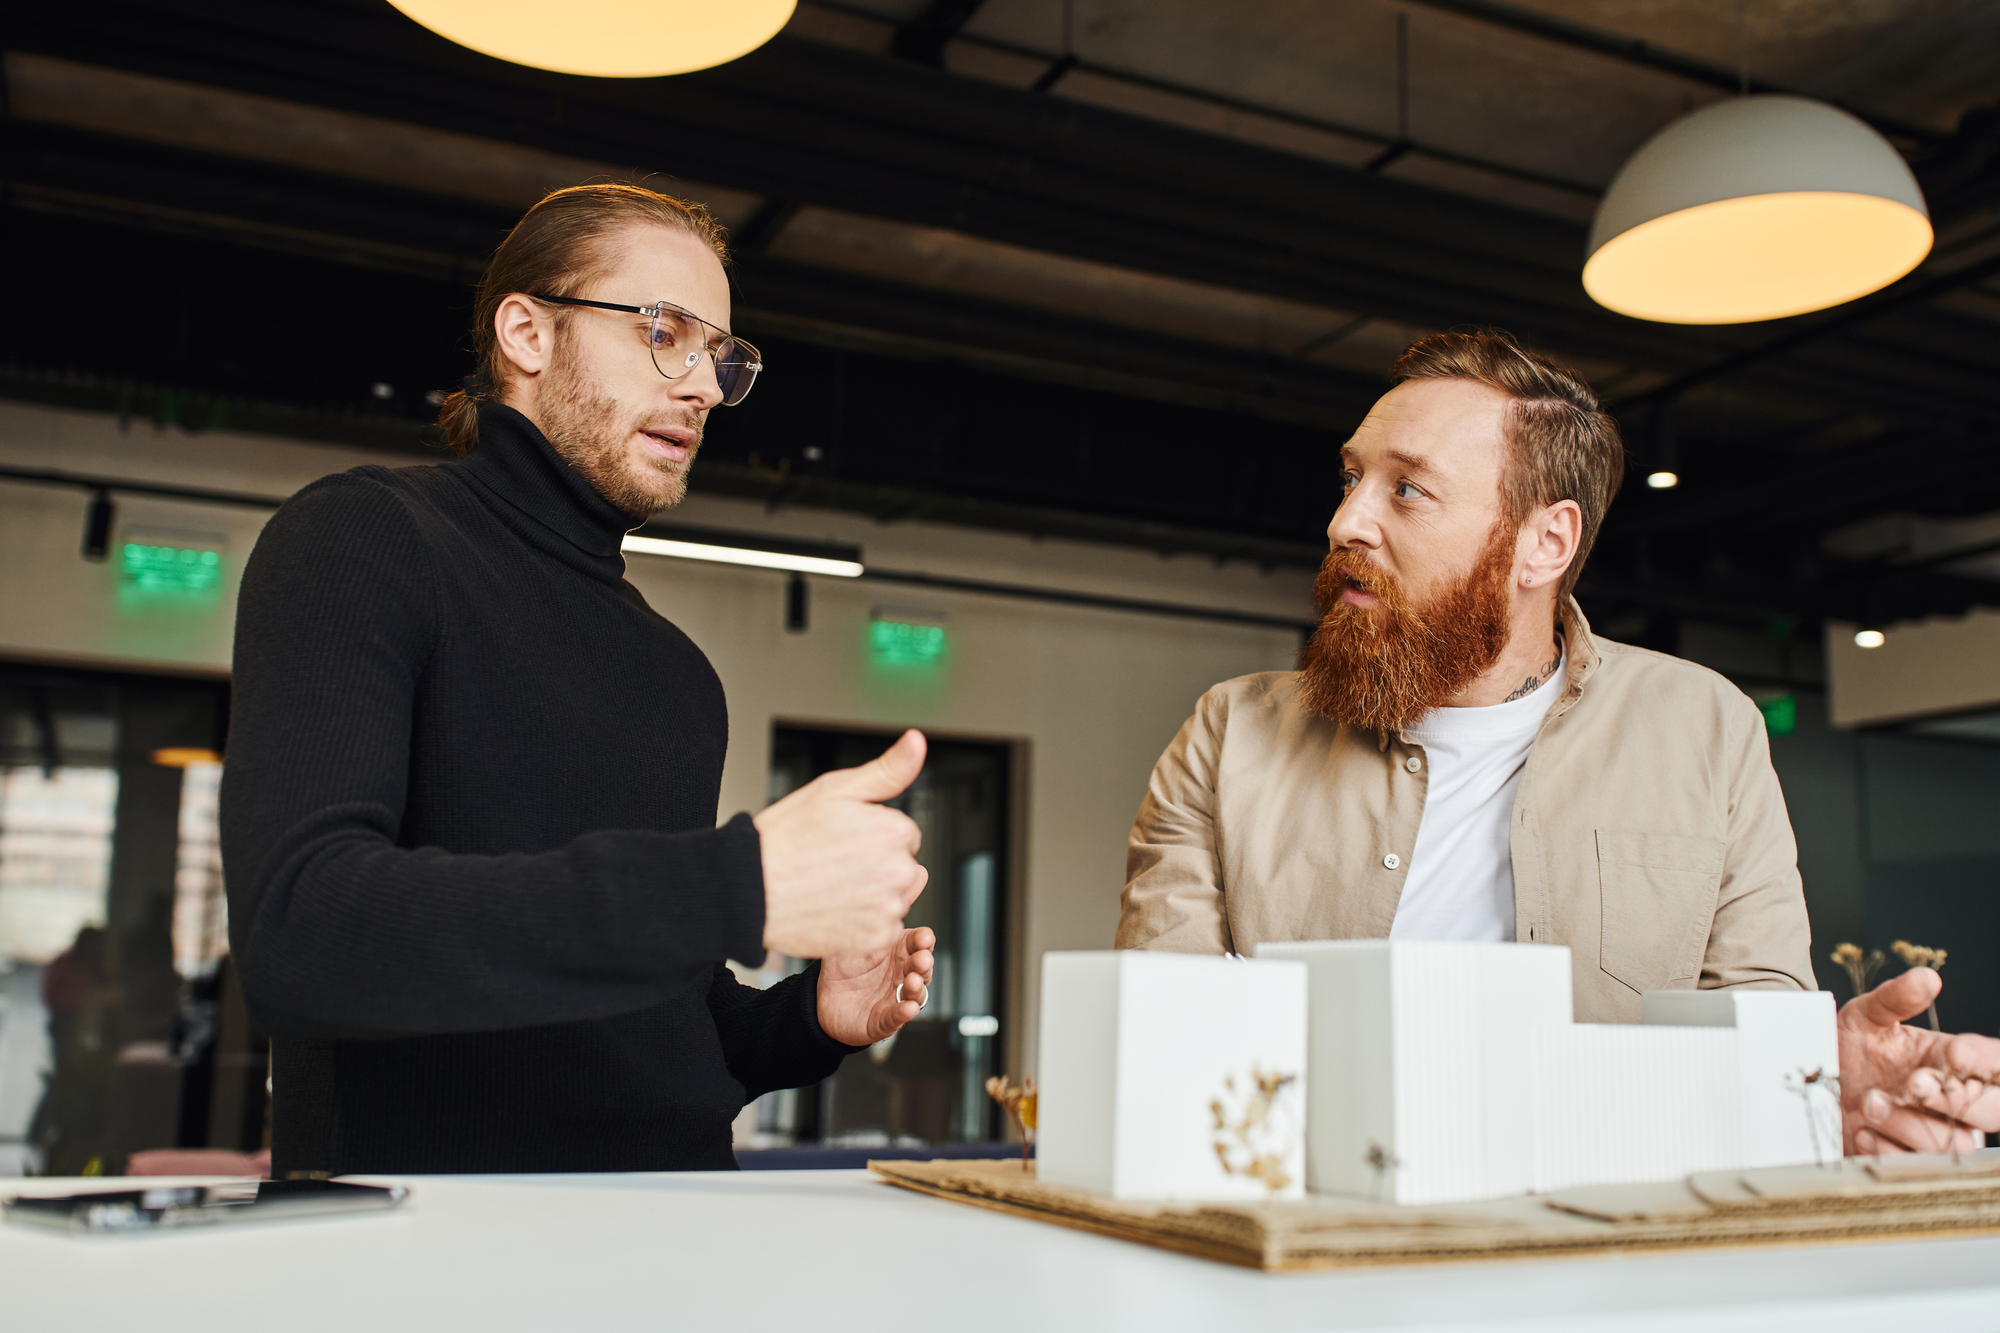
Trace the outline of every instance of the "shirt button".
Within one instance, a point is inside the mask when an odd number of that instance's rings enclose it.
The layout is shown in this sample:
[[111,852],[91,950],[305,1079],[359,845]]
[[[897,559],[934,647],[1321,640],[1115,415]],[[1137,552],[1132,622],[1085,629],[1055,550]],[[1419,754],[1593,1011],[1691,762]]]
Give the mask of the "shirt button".
[[1408,772],[1414,774],[1420,772],[1422,768],[1422,762],[1420,758],[1412,756],[1405,760],[1404,766]]
[[1383,861],[1383,865],[1388,869],[1393,871],[1399,868],[1402,860],[1398,854],[1391,852],[1384,856]]

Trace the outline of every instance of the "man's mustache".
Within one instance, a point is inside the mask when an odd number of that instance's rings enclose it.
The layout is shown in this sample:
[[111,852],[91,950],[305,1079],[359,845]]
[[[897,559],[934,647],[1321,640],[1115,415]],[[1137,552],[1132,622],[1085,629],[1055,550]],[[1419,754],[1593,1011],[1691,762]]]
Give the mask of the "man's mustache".
[[1367,593],[1379,595],[1395,587],[1394,577],[1376,566],[1362,553],[1345,548],[1328,552],[1314,590],[1322,604],[1322,613],[1333,609],[1346,585],[1350,583]]
[[705,424],[703,420],[692,414],[684,416],[661,419],[652,419],[638,423],[636,429],[645,432],[657,432],[675,429],[684,429],[692,432],[694,436],[693,443],[699,446],[705,434]]

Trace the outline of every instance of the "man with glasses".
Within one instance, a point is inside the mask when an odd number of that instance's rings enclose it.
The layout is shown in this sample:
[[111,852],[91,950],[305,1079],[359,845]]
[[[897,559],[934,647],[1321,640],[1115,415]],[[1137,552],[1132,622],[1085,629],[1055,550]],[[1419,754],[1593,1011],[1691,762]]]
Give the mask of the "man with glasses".
[[[728,728],[722,686],[705,656],[623,579],[622,536],[682,497],[710,410],[742,401],[763,366],[756,350],[730,334],[722,232],[702,208],[628,185],[558,190],[531,210],[497,250],[475,305],[475,373],[445,403],[439,423],[458,460],[428,467],[361,467],[308,485],[269,522],[246,569],[239,603],[230,748],[221,809],[233,944],[254,1026],[272,1037],[275,1174],[559,1171],[731,1168],[730,1123],[749,1097],[826,1078],[846,1054],[894,1033],[927,1001],[934,937],[901,924],[924,883],[914,822],[885,806],[921,769],[924,738],[912,731],[869,766],[830,774],[762,812],[715,825]],[[724,960],[757,964],[769,949],[821,961],[766,991],[738,985]]]

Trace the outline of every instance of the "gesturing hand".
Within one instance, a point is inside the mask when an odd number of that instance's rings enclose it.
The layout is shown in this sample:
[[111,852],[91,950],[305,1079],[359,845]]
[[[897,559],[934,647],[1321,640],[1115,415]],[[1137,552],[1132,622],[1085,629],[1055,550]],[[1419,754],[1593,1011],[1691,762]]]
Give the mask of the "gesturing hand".
[[759,832],[766,901],[764,947],[806,959],[878,951],[891,947],[901,931],[903,918],[926,884],[928,872],[914,859],[921,840],[917,825],[906,814],[879,804],[900,794],[921,771],[926,749],[923,735],[911,729],[878,758],[858,767],[827,773],[767,808],[752,820]]
[[1984,1146],[1983,1132],[2000,1128],[2000,1041],[1975,1034],[1935,1033],[1903,1022],[1924,1012],[1942,989],[1941,975],[1929,967],[1915,967],[1843,1005],[1838,1020],[1843,1120],[1848,1154],[1969,1151]]
[[[916,1016],[927,997],[934,970],[935,935],[928,927],[905,930],[890,947],[876,951],[825,957],[820,966],[817,1001],[820,1026],[831,1037],[848,1045],[870,1045],[891,1035]],[[895,997],[900,984],[902,1000]]]

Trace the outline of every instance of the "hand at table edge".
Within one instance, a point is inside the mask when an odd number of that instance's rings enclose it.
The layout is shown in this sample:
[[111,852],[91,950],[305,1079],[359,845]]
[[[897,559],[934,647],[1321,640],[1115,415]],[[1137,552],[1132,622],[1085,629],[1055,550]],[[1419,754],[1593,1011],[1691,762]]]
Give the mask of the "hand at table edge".
[[1845,1150],[1850,1155],[1885,1155],[1918,1152],[1968,1152],[1984,1146],[1986,1132],[2000,1131],[2000,1040],[1975,1034],[1934,1032],[1908,1023],[1928,1010],[1942,990],[1942,977],[1933,968],[1918,966],[1884,982],[1841,1007],[1837,1021]]

